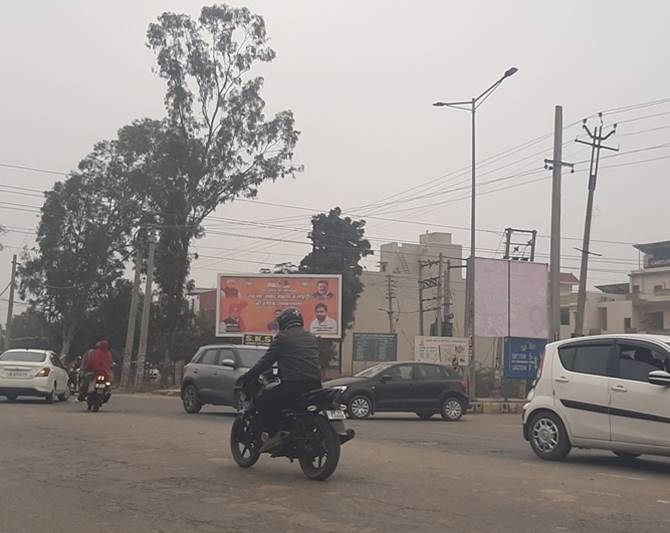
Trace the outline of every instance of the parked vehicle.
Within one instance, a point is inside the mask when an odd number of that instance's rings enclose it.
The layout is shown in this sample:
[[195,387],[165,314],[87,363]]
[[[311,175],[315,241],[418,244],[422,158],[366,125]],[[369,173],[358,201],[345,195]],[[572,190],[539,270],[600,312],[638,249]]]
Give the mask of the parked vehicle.
[[643,454],[670,456],[670,336],[638,335],[619,335],[587,337],[562,341],[547,345],[540,376],[529,396],[529,403],[524,407],[523,434],[538,457],[548,460],[561,460],[567,456],[572,447],[608,450],[625,459],[631,459]]
[[201,347],[189,363],[184,368],[184,374],[181,387],[181,394],[184,408],[186,412],[191,414],[198,413],[205,404],[218,405],[224,405],[238,407],[239,401],[239,393],[235,389],[236,380],[248,371],[262,356],[265,352],[266,348],[238,345],[210,345]]
[[463,380],[449,367],[439,364],[415,362],[405,363],[382,363],[367,369],[351,377],[336,379],[325,383],[324,387],[335,389],[342,393],[341,400],[347,407],[347,412],[351,418],[366,418],[377,412],[395,412],[402,411],[415,412],[421,419],[428,419],[439,413],[445,420],[457,421],[464,415],[468,408],[467,382]]
[[95,380],[90,381],[86,397],[88,411],[98,412],[101,406],[109,401],[111,394],[111,382],[109,377],[104,374],[95,374]]
[[47,350],[29,349],[12,349],[0,354],[0,396],[5,396],[8,400],[13,401],[22,396],[42,397],[48,403],[52,403],[56,397],[63,402],[68,399],[70,392],[68,386],[68,373],[55,353]]
[[336,470],[340,456],[340,446],[356,436],[353,430],[346,430],[344,425],[345,413],[339,402],[340,393],[332,389],[320,389],[308,392],[299,397],[292,409],[284,410],[279,425],[278,440],[267,440],[269,436],[266,429],[260,425],[252,400],[268,385],[262,379],[255,384],[239,389],[241,408],[232,426],[230,440],[232,456],[238,465],[245,468],[253,466],[263,453],[268,453],[273,457],[287,457],[292,461],[297,459],[305,476],[310,479],[322,481],[330,477]]

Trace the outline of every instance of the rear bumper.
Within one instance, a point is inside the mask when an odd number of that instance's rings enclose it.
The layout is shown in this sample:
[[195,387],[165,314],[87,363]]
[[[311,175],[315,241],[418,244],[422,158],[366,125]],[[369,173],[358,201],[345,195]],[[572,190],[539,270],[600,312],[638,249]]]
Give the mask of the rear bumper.
[[29,387],[4,387],[0,387],[0,396],[28,396],[45,397],[51,392],[46,389],[42,390],[37,388]]

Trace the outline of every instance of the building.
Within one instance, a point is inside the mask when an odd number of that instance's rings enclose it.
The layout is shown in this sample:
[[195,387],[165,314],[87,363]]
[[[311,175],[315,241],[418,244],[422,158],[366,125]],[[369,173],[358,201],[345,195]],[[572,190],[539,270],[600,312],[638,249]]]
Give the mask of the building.
[[[420,279],[437,278],[439,273],[439,261],[441,253],[443,264],[443,279],[441,295],[445,317],[450,321],[453,336],[464,336],[465,296],[465,273],[462,246],[453,242],[451,233],[428,232],[419,236],[419,243],[388,243],[380,247],[379,272],[365,271],[361,277],[364,289],[358,301],[353,328],[347,332],[342,346],[341,361],[342,374],[350,374],[372,365],[377,361],[353,361],[353,333],[397,333],[397,360],[414,360],[414,336],[430,335],[432,325],[436,320],[437,288],[424,290],[425,308],[423,334],[420,330],[419,293],[418,288]],[[390,314],[388,293],[390,289],[392,296]]]
[[670,241],[634,245],[643,255],[642,269],[631,272],[630,279],[633,307],[632,327],[638,332],[670,334]]

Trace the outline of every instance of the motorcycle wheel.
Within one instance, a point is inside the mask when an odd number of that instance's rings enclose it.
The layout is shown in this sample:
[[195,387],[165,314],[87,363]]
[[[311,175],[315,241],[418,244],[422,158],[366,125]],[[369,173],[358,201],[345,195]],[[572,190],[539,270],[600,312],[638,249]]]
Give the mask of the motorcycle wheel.
[[307,428],[307,436],[310,442],[313,442],[318,447],[313,452],[299,458],[301,468],[305,476],[309,479],[319,481],[323,481],[332,476],[336,469],[340,458],[340,441],[338,436],[333,429],[329,421],[321,416],[316,416],[311,419],[311,423]]
[[233,424],[231,430],[230,441],[231,451],[233,458],[238,465],[243,468],[250,468],[257,462],[260,457],[260,449],[257,443],[248,433],[250,432],[250,420],[242,416],[237,416]]

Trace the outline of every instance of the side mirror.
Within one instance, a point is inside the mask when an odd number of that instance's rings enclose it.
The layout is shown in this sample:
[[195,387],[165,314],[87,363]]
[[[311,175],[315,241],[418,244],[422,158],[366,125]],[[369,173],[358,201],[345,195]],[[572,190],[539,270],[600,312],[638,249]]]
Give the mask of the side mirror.
[[223,359],[221,362],[221,366],[222,366],[234,369],[236,368],[236,364],[234,360],[232,359],[226,358],[228,359]]
[[386,383],[392,380],[393,379],[391,375],[383,375],[381,378],[381,382],[384,383]]
[[649,373],[648,378],[649,383],[656,385],[670,387],[670,373],[660,370],[656,370],[658,371],[653,371]]

